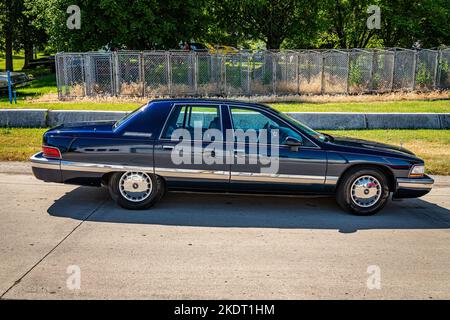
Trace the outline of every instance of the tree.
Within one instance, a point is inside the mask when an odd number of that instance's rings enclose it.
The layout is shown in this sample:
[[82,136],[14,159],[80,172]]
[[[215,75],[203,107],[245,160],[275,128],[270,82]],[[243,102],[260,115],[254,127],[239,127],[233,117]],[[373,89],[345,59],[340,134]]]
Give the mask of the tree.
[[417,9],[418,15],[416,16],[417,26],[416,40],[425,48],[436,47],[443,44],[450,44],[450,1],[446,0],[423,0],[418,4]]
[[[212,15],[212,23],[218,26],[213,29],[226,33],[230,38],[234,38],[236,42],[241,42],[246,39],[261,40],[265,42],[267,49],[279,49],[284,40],[303,34],[313,34],[317,27],[315,17],[318,11],[317,2],[312,2],[304,0],[211,0],[210,4],[212,8],[209,13]],[[210,34],[210,38],[214,41],[214,34]],[[217,39],[223,37],[222,33]]]
[[13,71],[13,30],[15,25],[16,15],[16,9],[12,0],[6,0],[4,4],[2,4],[2,9],[3,14],[1,15],[2,19],[2,33],[4,36],[5,42],[6,70]]
[[[450,1],[446,0],[322,0],[322,10],[324,17],[324,28],[321,34],[321,45],[339,48],[363,48],[368,46],[401,47],[411,47],[418,43],[424,47],[432,47],[441,44],[449,43],[450,37],[449,24],[444,22],[450,20]],[[369,5],[378,5],[381,10],[381,26],[380,30],[367,28],[366,22],[369,15],[366,11]]]
[[36,0],[33,10],[37,18],[35,23],[45,27],[52,47],[59,51],[80,51],[97,50],[104,47],[136,50],[149,49],[170,49],[177,48],[179,42],[200,36],[204,32],[205,20],[203,6],[203,0],[137,0],[133,1],[121,0],[83,0],[77,1],[81,11],[81,30],[69,30],[66,26],[66,21],[69,16],[66,12],[67,7],[72,4],[73,0]]
[[362,48],[366,47],[377,38],[378,29],[368,29],[366,23],[370,14],[366,12],[369,5],[378,5],[378,0],[325,0],[322,2],[324,17],[324,29],[321,35],[322,41],[322,45],[337,48]]
[[13,51],[18,51],[23,49],[25,53],[25,59],[24,68],[28,68],[29,62],[33,56],[33,49],[34,45],[42,45],[46,40],[46,36],[44,31],[38,29],[32,25],[33,16],[28,14],[24,0],[7,0],[0,4],[1,8],[0,21],[0,29],[4,39],[4,45],[1,47],[5,49],[6,57],[6,69],[12,71],[13,71]]

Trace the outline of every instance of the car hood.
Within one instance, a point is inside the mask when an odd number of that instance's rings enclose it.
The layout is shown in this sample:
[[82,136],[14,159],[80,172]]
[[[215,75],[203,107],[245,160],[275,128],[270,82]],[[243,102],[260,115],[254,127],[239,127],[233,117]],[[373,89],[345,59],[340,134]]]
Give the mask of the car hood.
[[396,146],[387,144],[370,141],[359,139],[343,137],[334,137],[330,143],[338,146],[355,148],[367,150],[372,150],[381,152],[385,152],[403,155],[416,157],[414,153],[409,150],[404,148],[400,146]]

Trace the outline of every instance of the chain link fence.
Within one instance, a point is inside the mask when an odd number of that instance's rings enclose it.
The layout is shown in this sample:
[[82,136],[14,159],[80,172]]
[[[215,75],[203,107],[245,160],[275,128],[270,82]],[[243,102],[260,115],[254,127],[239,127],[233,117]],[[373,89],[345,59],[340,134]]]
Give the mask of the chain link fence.
[[450,88],[450,49],[436,50],[414,50],[394,48],[389,49],[314,50],[280,51],[244,51],[234,54],[210,54],[206,52],[162,51],[152,51],[136,52],[132,51],[72,53],[58,53],[56,57],[56,71],[59,98],[74,98],[86,96],[128,96],[147,97],[170,96],[232,96],[314,94],[351,94],[405,90],[432,90],[442,88]]

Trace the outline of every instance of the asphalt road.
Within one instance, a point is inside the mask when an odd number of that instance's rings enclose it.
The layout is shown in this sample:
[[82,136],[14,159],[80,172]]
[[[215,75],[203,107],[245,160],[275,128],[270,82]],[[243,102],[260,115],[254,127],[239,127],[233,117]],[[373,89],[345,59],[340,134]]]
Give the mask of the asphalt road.
[[170,193],[153,209],[146,211],[127,211],[114,206],[104,189],[42,183],[30,175],[28,165],[12,164],[0,166],[0,244],[0,296],[4,299],[77,298],[206,299],[269,299],[340,298],[349,299],[408,298],[429,299],[450,298],[450,177],[439,177],[432,193],[421,199],[390,202],[383,212],[371,217],[356,217],[341,211],[331,198],[314,198],[220,195]]

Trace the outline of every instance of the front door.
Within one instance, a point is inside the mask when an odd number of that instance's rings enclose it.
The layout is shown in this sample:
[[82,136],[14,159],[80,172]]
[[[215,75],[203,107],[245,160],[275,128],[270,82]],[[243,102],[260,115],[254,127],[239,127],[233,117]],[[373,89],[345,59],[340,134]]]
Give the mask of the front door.
[[[326,153],[311,140],[281,119],[264,110],[258,108],[237,106],[229,106],[231,118],[231,124],[234,134],[234,161],[231,166],[230,183],[231,189],[236,191],[259,192],[257,191],[280,193],[290,192],[294,193],[313,192],[320,192],[324,186],[326,171]],[[292,141],[298,141],[301,145],[294,147],[285,144],[288,138]]]

